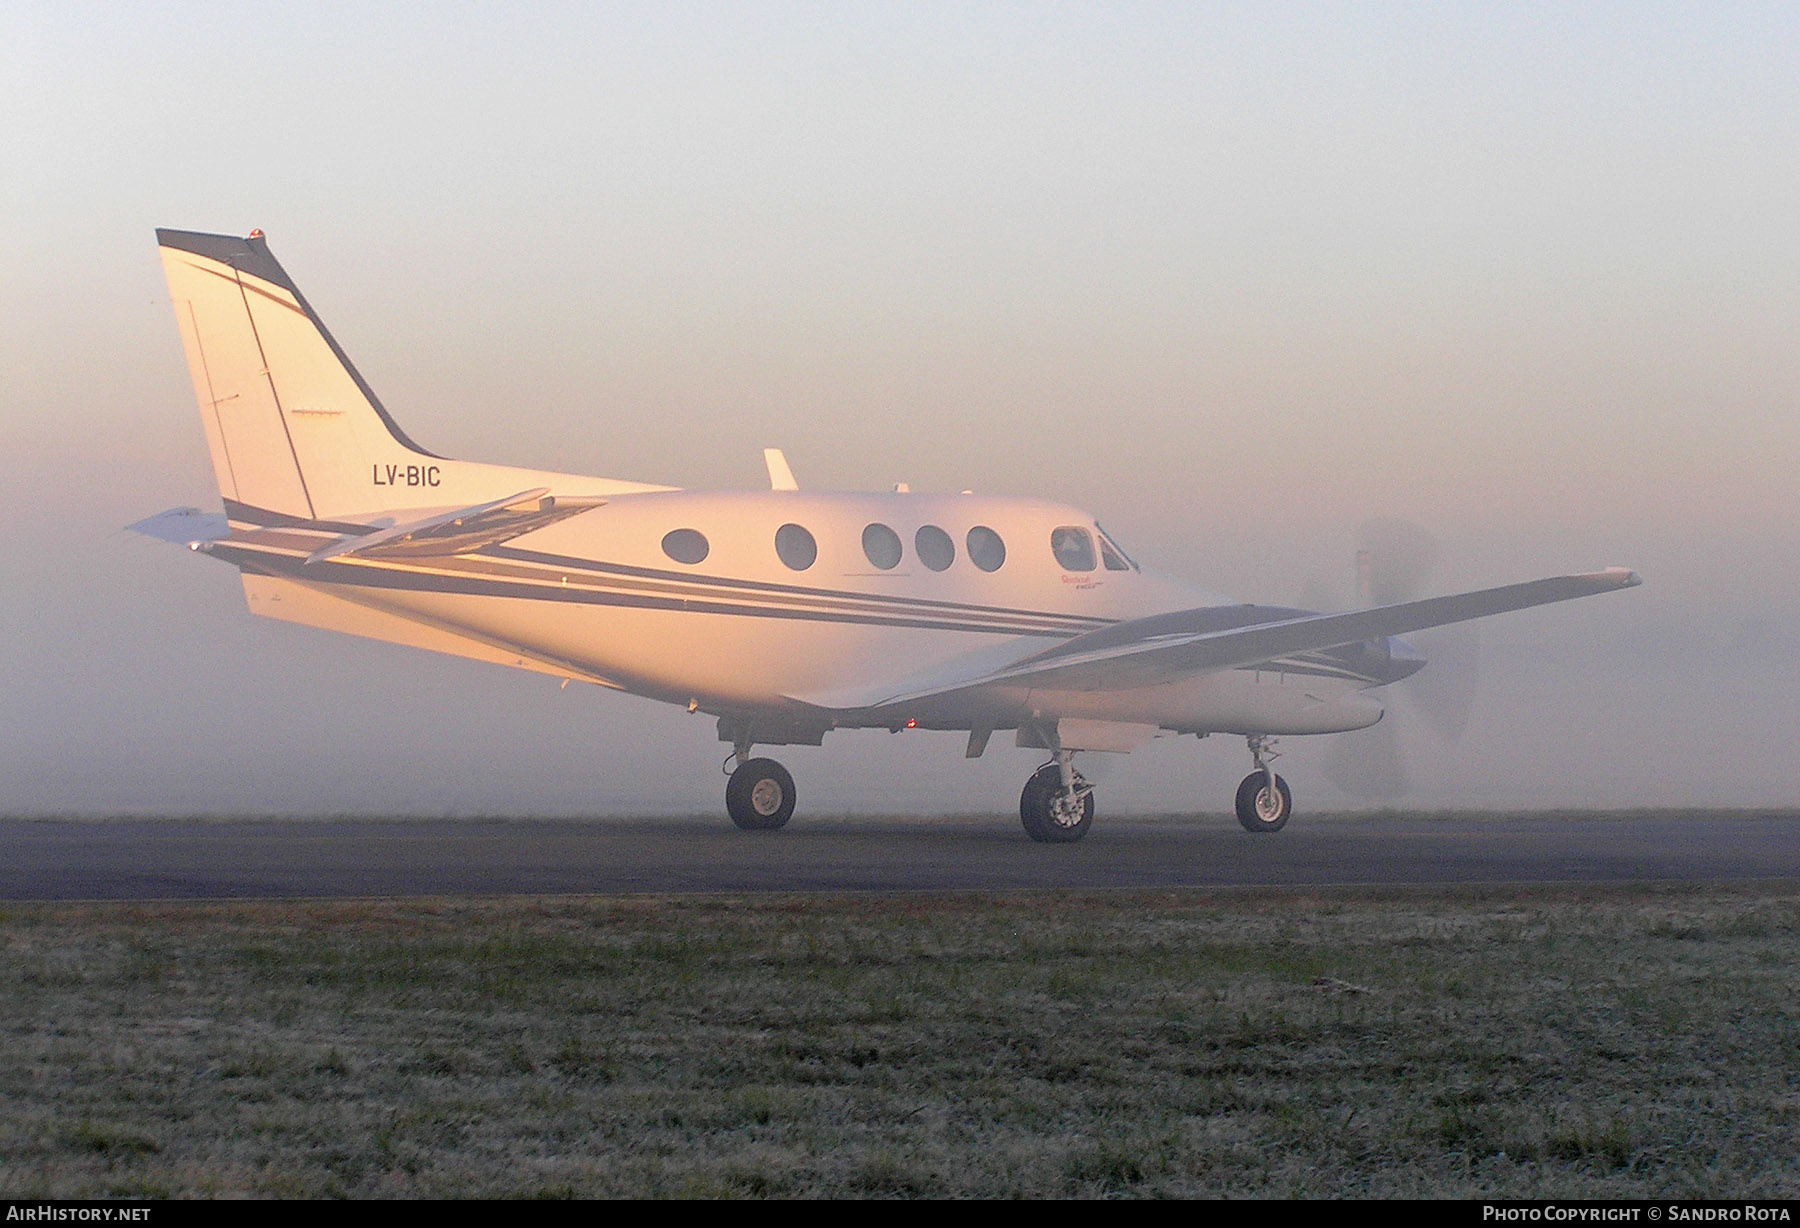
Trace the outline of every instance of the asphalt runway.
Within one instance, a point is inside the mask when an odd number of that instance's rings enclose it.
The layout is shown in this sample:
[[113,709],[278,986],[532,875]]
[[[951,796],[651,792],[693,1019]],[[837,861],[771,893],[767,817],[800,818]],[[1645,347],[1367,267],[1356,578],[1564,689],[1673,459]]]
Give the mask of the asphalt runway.
[[1064,846],[1033,845],[1010,817],[797,819],[779,833],[740,833],[722,817],[572,820],[190,819],[0,819],[0,900],[125,900],[594,893],[977,890],[1068,888],[1372,885],[1800,879],[1800,811],[1430,816],[1401,814],[1299,817],[1281,833],[1250,835],[1225,816],[1100,819],[1083,842]]

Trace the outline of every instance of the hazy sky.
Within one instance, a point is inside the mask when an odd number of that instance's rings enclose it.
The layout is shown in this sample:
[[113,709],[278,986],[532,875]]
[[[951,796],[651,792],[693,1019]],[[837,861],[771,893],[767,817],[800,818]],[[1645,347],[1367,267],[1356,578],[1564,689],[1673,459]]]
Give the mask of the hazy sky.
[[[803,486],[997,490],[1060,497],[1092,509],[1143,561],[1252,601],[1347,591],[1357,523],[1401,514],[1443,539],[1445,590],[1623,563],[1645,574],[1643,589],[1488,623],[1478,709],[1456,747],[1420,735],[1396,703],[1419,801],[1431,804],[1792,804],[1800,799],[1800,343],[1800,6],[1774,5],[1147,5],[257,6],[32,4],[0,6],[0,559],[0,811],[716,811],[722,783],[710,724],[639,700],[249,617],[233,571],[118,531],[165,506],[218,504],[151,234],[155,226],[269,234],[273,249],[410,434],[438,453],[691,486],[761,486],[760,448],[785,446]],[[855,734],[785,753],[808,813],[897,808],[1011,811],[1034,758],[1007,746],[965,765],[955,736]],[[1248,760],[1240,741],[1170,742],[1107,765],[1102,808],[1224,810]],[[1324,746],[1293,738],[1285,764],[1302,809],[1344,804],[1319,775]]]

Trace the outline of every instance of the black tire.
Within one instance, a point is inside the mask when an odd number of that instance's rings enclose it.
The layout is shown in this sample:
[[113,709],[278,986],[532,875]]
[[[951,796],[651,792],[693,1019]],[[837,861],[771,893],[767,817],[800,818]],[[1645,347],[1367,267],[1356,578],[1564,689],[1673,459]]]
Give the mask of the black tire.
[[1292,813],[1292,798],[1287,782],[1277,774],[1274,778],[1279,805],[1278,813],[1270,807],[1266,773],[1257,769],[1242,781],[1236,794],[1236,814],[1241,825],[1246,831],[1254,833],[1279,831],[1284,827]]
[[[1026,783],[1020,796],[1020,815],[1022,826],[1033,842],[1047,842],[1049,791],[1043,784],[1046,772],[1054,772],[1054,768],[1045,768],[1034,774]],[[1056,784],[1061,784],[1058,777]]]
[[1051,764],[1040,769],[1028,780],[1021,794],[1020,815],[1022,824],[1032,841],[1049,843],[1070,843],[1080,840],[1091,826],[1095,813],[1095,804],[1092,791],[1083,798],[1081,818],[1071,825],[1059,822],[1055,815],[1054,804],[1062,790],[1061,774],[1057,765]]
[[745,760],[731,773],[726,790],[727,812],[735,825],[744,830],[778,830],[793,816],[796,800],[795,786],[790,774],[779,762],[766,758]]

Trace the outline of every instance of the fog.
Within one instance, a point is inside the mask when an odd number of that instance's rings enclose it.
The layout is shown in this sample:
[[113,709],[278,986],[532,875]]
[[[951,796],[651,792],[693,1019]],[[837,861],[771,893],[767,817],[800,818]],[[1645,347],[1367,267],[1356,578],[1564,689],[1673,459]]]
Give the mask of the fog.
[[[1441,591],[1622,564],[1644,575],[1643,588],[1485,622],[1475,707],[1454,744],[1427,730],[1399,685],[1382,733],[1402,743],[1413,804],[1436,807],[1791,805],[1800,797],[1800,523],[1800,229],[1800,16],[1790,6],[1375,9],[928,7],[868,16],[783,6],[500,13],[294,8],[159,13],[25,3],[0,13],[0,201],[11,238],[0,261],[1,810],[14,813],[715,814],[724,788],[711,721],[624,695],[250,617],[232,569],[121,531],[166,506],[218,504],[152,237],[154,226],[269,233],[272,248],[411,436],[447,455],[697,487],[765,485],[760,448],[784,446],[803,487],[955,489],[1046,495],[1090,508],[1141,562],[1249,601],[1348,601],[1359,524],[1402,516],[1438,537]],[[1037,755],[1004,742],[966,763],[959,735],[835,733],[822,748],[785,749],[805,813],[1010,811]],[[1128,757],[1091,756],[1103,811],[1224,811],[1249,759],[1241,739],[1166,739]],[[1369,805],[1327,782],[1328,739],[1292,739],[1281,765],[1302,810]]]

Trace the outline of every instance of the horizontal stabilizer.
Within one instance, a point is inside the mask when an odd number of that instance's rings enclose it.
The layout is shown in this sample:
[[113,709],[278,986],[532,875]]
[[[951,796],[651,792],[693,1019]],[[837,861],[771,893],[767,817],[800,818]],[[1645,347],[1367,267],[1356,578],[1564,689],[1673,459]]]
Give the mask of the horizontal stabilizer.
[[180,507],[163,512],[127,526],[128,530],[160,540],[188,546],[192,550],[205,543],[222,539],[228,535],[229,527],[226,516],[221,513],[207,513],[193,507]]
[[369,533],[344,538],[313,551],[304,561],[309,564],[342,557],[418,558],[445,557],[468,553],[524,534],[603,504],[606,500],[596,497],[559,498],[547,496],[548,487],[539,487],[496,500],[410,520]]

